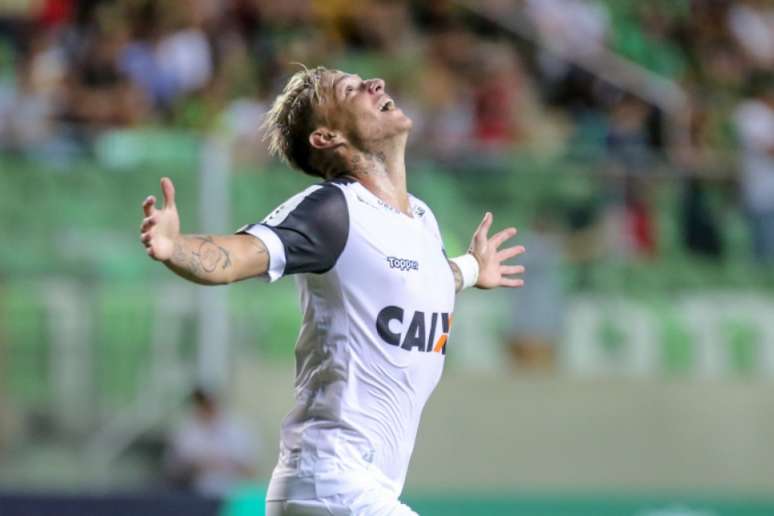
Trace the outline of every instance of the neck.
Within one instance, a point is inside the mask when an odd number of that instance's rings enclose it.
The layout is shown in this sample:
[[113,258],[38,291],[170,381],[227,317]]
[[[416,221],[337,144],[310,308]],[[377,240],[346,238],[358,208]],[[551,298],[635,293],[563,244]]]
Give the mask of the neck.
[[354,150],[349,160],[351,175],[370,191],[386,203],[407,215],[411,216],[406,181],[405,154],[405,137],[395,141],[385,142],[366,151]]

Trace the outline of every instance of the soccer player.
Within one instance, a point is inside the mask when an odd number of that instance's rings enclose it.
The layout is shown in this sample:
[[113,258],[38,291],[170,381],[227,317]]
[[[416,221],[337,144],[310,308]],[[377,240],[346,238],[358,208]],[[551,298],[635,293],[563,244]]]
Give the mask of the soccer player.
[[279,459],[267,491],[267,512],[270,516],[319,515],[400,516],[417,514],[399,501],[423,408],[442,373],[456,292],[473,285],[484,289],[521,286],[523,267],[503,263],[524,251],[522,245],[499,249],[517,231],[511,227],[488,237],[493,215],[486,213],[474,234],[467,254],[447,260],[436,219],[426,204],[406,192],[405,146],[412,123],[385,91],[385,82],[320,67],[295,73],[275,101],[264,122],[270,150],[295,168],[323,180],[286,201],[260,223],[245,225],[233,235],[181,235],[173,185],[167,177],[161,180],[165,206],[157,210],[153,195],[144,200],[141,239],[149,256],[190,281],[213,286],[260,276],[272,282],[286,275],[296,274],[304,319],[296,345],[295,405],[282,425]]

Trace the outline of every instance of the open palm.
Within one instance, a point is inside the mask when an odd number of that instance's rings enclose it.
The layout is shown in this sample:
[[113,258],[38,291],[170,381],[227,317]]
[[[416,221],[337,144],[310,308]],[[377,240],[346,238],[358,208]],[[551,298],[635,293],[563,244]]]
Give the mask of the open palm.
[[477,260],[479,264],[479,275],[476,287],[484,289],[489,289],[499,287],[522,287],[525,280],[514,276],[521,274],[526,270],[523,266],[506,264],[503,262],[525,252],[524,246],[519,245],[505,248],[501,250],[497,249],[505,242],[517,234],[516,228],[510,227],[499,232],[489,238],[488,233],[492,225],[493,217],[491,213],[487,212],[472,238],[469,251]]

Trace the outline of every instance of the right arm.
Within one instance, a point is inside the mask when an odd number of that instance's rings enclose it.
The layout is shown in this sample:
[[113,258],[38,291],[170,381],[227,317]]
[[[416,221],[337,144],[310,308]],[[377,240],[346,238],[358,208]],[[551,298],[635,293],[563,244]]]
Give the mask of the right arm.
[[160,209],[155,208],[156,198],[150,195],[143,203],[144,218],[141,227],[141,241],[152,259],[163,262],[168,268],[180,276],[193,282],[205,285],[215,285],[226,284],[245,279],[260,276],[266,272],[269,266],[269,257],[266,247],[260,239],[248,234],[226,235],[184,235],[180,233],[179,217],[175,204],[175,192],[173,182],[167,178],[162,178],[161,185],[164,197],[164,206]]
[[241,234],[239,235],[180,235],[175,239],[172,256],[163,262],[167,267],[180,276],[193,282],[205,285],[215,285],[226,284],[262,275],[268,268],[268,254],[265,246],[261,240],[251,235]]

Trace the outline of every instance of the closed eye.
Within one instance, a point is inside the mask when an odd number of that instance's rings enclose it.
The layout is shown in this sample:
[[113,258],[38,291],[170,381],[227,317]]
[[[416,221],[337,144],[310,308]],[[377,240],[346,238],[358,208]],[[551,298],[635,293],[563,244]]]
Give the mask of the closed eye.
[[[362,80],[358,80],[357,83],[353,82],[354,81],[349,81],[345,88],[345,97],[359,89],[363,82]],[[354,79],[360,79],[356,77],[355,77]]]
[[356,82],[362,83],[362,79],[357,76],[348,75],[344,75],[337,80],[337,82],[341,82],[344,84],[335,87],[336,91],[341,92],[338,94],[343,96],[342,97],[346,98],[358,88]]

